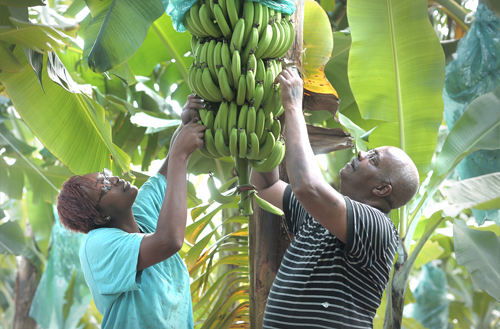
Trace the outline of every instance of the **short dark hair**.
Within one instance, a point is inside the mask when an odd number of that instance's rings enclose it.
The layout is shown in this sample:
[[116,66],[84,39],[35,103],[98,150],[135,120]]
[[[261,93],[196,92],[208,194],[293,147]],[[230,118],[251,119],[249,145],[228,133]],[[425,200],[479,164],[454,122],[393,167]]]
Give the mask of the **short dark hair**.
[[401,207],[407,204],[413,197],[417,192],[420,184],[419,177],[417,169],[413,163],[405,165],[403,165],[391,172],[391,181],[393,190],[391,194],[388,198],[392,209],[396,209]]
[[99,226],[95,223],[95,219],[98,219],[100,215],[98,210],[96,209],[96,205],[85,192],[82,187],[86,187],[90,189],[100,188],[96,185],[96,181],[88,177],[82,176],[72,176],[63,184],[60,192],[57,197],[57,209],[59,216],[59,218],[63,226],[72,231],[76,232],[87,233]]

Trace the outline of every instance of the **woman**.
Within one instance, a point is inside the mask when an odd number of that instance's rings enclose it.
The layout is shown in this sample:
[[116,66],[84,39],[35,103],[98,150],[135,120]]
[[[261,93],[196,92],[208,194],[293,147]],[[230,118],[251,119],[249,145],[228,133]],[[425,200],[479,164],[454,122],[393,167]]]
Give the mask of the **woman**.
[[189,283],[189,275],[183,261],[177,253],[183,245],[187,213],[187,193],[186,170],[189,158],[196,148],[202,148],[205,126],[198,124],[193,114],[197,114],[196,109],[204,107],[203,101],[190,95],[181,115],[183,122],[173,135],[169,153],[158,173],[150,178],[139,190],[134,186],[107,171],[72,177],[65,182],[58,197],[58,210],[61,223],[70,230],[87,234],[80,248],[80,262],[97,308],[103,316],[102,328],[193,328],[193,321]]

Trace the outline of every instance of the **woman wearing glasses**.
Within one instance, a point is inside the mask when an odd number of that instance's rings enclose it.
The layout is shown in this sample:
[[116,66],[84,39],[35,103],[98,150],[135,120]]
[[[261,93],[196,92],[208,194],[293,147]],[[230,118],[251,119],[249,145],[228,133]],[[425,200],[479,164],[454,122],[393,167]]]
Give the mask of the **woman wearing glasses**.
[[188,272],[178,253],[183,244],[187,213],[187,194],[186,169],[190,155],[203,144],[205,126],[198,124],[193,117],[197,109],[205,107],[203,101],[190,95],[182,113],[182,123],[172,138],[170,151],[158,173],[150,178],[139,190],[134,186],[106,170],[81,176],[74,176],[64,183],[58,198],[58,210],[61,223],[70,230],[87,234],[80,248],[80,260],[86,281],[91,291],[97,308],[103,315],[102,328],[193,328],[193,322]]

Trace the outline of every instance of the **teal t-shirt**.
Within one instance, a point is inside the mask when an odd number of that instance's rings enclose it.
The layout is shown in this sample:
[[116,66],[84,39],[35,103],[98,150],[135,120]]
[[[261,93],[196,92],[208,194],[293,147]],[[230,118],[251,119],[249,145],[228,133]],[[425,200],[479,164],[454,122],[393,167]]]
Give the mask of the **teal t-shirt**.
[[[130,329],[143,328],[169,328],[176,329],[193,328],[193,319],[189,281],[189,275],[185,265],[181,258],[177,253],[166,260],[138,272],[137,265],[140,246],[144,233],[136,233],[130,234],[116,228],[101,228],[90,231],[86,236],[80,248],[80,259],[86,282],[90,289],[97,309],[103,315],[102,328]],[[150,178],[140,189],[132,209],[141,232],[152,233],[156,230],[157,219],[163,202],[167,182],[164,176],[158,173]]]

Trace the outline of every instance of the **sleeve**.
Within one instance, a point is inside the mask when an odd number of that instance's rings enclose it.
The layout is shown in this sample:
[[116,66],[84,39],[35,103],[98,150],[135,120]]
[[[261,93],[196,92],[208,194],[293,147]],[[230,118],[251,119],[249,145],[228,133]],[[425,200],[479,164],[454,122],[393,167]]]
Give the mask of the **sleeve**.
[[306,217],[307,213],[301,205],[294,195],[290,184],[285,189],[283,197],[283,207],[288,230],[294,234],[296,234]]
[[147,226],[147,233],[151,233],[155,231],[159,213],[163,203],[167,182],[165,177],[162,174],[158,173],[155,175],[150,177],[140,188],[136,199],[133,206],[133,213],[138,223]]
[[93,281],[100,294],[105,295],[118,294],[126,291],[137,290],[140,288],[141,276],[142,271],[137,272],[137,265],[140,246],[144,234],[135,233],[131,234],[118,229],[110,228],[102,228],[91,232],[83,245],[81,250],[82,266]]
[[395,255],[398,242],[398,234],[396,228],[388,217],[380,211],[367,205],[354,201],[344,196],[346,203],[348,227],[346,244],[344,250],[350,263],[366,268],[370,267],[377,263],[392,263]]

